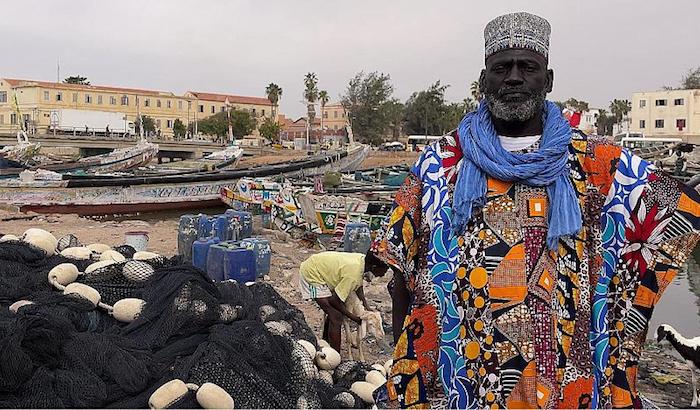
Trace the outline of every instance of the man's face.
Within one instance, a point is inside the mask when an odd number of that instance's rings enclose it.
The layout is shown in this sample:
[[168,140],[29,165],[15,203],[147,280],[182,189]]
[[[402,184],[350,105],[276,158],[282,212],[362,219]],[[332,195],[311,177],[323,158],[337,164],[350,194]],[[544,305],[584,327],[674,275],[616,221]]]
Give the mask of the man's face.
[[541,113],[547,93],[552,91],[553,77],[553,71],[547,68],[547,62],[543,56],[533,51],[521,49],[507,49],[487,57],[485,68],[481,73],[480,85],[489,106],[490,111],[493,117],[507,121],[526,121]]

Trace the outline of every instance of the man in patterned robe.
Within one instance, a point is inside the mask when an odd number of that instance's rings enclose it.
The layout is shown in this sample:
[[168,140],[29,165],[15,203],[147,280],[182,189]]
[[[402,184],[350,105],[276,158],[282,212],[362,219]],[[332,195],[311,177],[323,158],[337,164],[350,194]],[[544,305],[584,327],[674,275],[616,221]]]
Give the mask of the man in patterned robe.
[[[394,269],[395,318],[405,318],[397,336],[394,361],[386,386],[374,392],[380,406],[475,408],[581,408],[642,407],[636,388],[638,363],[653,308],[699,239],[699,194],[630,152],[599,138],[589,137],[572,128],[565,144],[566,181],[573,186],[578,227],[573,234],[559,236],[549,243],[551,227],[559,224],[549,206],[558,200],[548,188],[514,177],[507,182],[486,172],[485,201],[475,205],[463,230],[455,229],[455,196],[460,184],[474,184],[458,177],[467,168],[459,129],[426,148],[398,193],[385,230],[376,240],[372,250]],[[553,72],[548,68],[549,24],[543,19],[524,12],[499,17],[485,27],[486,61],[479,81],[485,96],[477,113],[470,113],[493,125],[503,152],[542,154],[546,119],[557,117],[544,97],[552,90]]]

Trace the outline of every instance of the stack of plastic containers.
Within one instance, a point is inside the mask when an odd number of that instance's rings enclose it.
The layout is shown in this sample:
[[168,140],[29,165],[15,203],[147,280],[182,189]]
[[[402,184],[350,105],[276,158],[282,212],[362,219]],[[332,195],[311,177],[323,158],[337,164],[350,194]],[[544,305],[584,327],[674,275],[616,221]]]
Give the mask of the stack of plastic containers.
[[226,249],[224,252],[224,257],[223,261],[224,269],[224,279],[229,280],[234,280],[238,282],[243,283],[255,281],[256,277],[256,259],[253,250],[239,247]]

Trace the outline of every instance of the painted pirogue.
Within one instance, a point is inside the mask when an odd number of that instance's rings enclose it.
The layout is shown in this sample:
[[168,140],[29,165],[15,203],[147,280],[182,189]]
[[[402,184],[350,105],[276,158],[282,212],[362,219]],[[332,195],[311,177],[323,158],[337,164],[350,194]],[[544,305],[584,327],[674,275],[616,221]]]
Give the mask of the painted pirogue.
[[63,176],[59,179],[26,181],[15,179],[0,180],[0,204],[12,206],[22,211],[31,211],[43,213],[73,213],[84,215],[116,214],[166,210],[188,210],[221,204],[219,194],[222,188],[234,186],[239,179],[245,177],[278,176],[306,176],[322,174],[328,171],[353,170],[364,160],[370,148],[362,145],[355,145],[343,150],[333,151],[307,157],[299,160],[242,169],[135,177],[95,177]]

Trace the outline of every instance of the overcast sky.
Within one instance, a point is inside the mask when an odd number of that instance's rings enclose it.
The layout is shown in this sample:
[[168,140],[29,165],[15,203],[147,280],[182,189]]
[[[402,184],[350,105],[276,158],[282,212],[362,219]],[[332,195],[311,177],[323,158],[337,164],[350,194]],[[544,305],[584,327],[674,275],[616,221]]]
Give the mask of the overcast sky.
[[700,0],[635,0],[441,1],[413,0],[293,1],[289,0],[105,1],[23,0],[3,3],[1,31],[3,59],[0,77],[56,81],[56,62],[59,58],[61,79],[71,75],[85,75],[93,84],[145,88],[183,93],[188,90],[262,96],[267,83],[274,82],[282,87],[281,111],[290,116],[300,116],[304,110],[302,103],[303,77],[309,71],[317,72],[320,89],[326,89],[334,102],[345,90],[349,79],[360,70],[390,73],[396,98],[405,101],[412,92],[424,89],[438,79],[451,86],[446,94],[449,101],[459,101],[468,95],[469,84],[476,79],[483,64],[483,27],[494,16],[513,11],[528,11],[546,17],[552,25],[550,65],[556,72],[552,100],[573,97],[591,102],[591,106],[607,106],[612,98],[630,98],[632,92],[657,89],[666,84],[674,86],[688,69],[700,65]]

